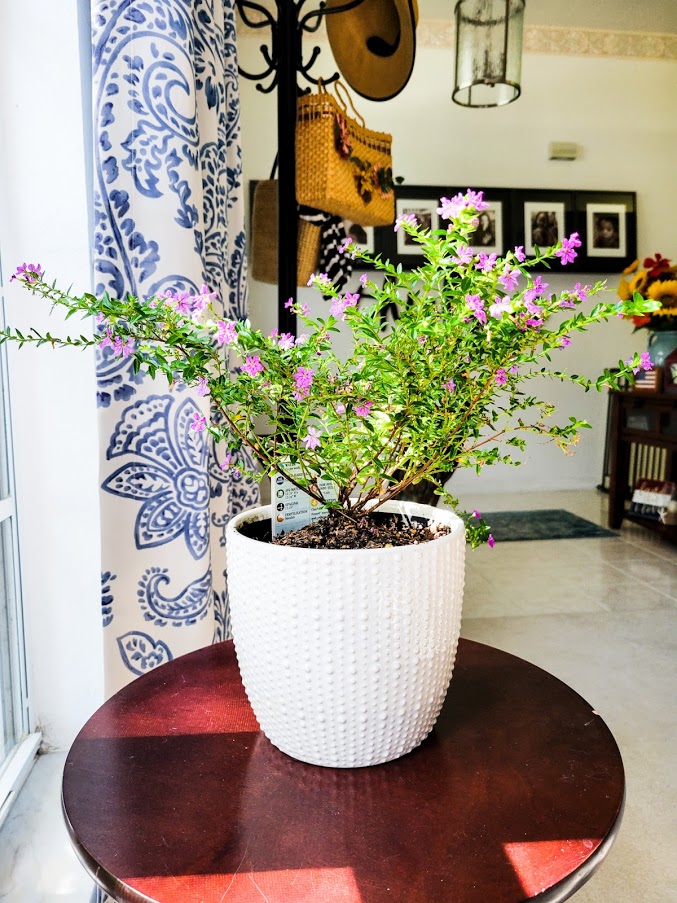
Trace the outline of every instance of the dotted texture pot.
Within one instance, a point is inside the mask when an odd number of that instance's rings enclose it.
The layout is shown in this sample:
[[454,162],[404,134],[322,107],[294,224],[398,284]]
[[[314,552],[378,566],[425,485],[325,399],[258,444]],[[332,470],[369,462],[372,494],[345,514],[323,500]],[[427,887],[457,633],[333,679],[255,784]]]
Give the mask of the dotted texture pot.
[[460,628],[465,558],[465,535],[462,521],[451,512],[413,503],[391,502],[380,509],[448,524],[453,532],[435,541],[401,547],[367,550],[317,550],[274,545],[243,536],[238,529],[246,522],[270,519],[270,506],[249,510],[231,519],[227,529],[228,581],[234,642],[244,687],[263,732],[276,747],[300,761],[331,767],[359,767],[393,760],[416,748],[430,732],[440,712],[452,674]]

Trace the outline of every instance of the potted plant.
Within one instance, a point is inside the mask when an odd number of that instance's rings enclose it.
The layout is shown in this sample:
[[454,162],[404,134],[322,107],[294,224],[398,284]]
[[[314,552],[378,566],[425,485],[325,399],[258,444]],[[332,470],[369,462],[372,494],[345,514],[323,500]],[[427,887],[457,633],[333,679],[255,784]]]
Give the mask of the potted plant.
[[662,367],[667,357],[677,346],[677,266],[672,266],[670,260],[657,253],[652,257],[645,258],[640,270],[640,259],[636,260],[624,270],[617,291],[621,300],[627,300],[637,293],[643,297],[657,302],[656,309],[631,317],[636,330],[645,329],[649,332],[648,350],[653,366]]
[[[281,480],[327,516],[272,543],[270,506],[241,513],[230,522],[227,535],[229,584],[234,640],[245,687],[264,732],[279,748],[304,761],[333,766],[357,766],[395,759],[420,744],[435,722],[450,680],[460,626],[465,544],[493,543],[489,527],[477,512],[463,513],[442,485],[437,488],[448,509],[397,501],[403,489],[462,467],[482,468],[498,462],[512,463],[529,433],[547,437],[567,451],[587,424],[573,417],[560,425],[550,420],[555,408],[526,389],[531,378],[543,374],[590,388],[591,382],[550,364],[570,342],[570,334],[613,316],[640,315],[656,308],[656,302],[640,298],[588,307],[588,298],[603,289],[602,282],[550,295],[542,276],[529,274],[534,263],[572,262],[580,242],[576,233],[528,260],[520,246],[501,259],[468,246],[484,204],[481,193],[471,192],[441,201],[439,212],[448,227],[430,232],[406,214],[394,223],[420,245],[426,263],[410,273],[376,258],[373,266],[385,275],[382,286],[363,274],[372,299],[362,306],[356,293],[339,294],[323,274],[310,280],[327,297],[325,315],[314,319],[303,304],[293,305],[305,330],[299,335],[263,335],[249,323],[215,319],[207,286],[196,296],[168,292],[155,298],[74,296],[45,281],[40,267],[24,264],[14,276],[30,290],[73,315],[95,316],[102,326],[99,338],[56,336],[5,329],[0,339],[57,347],[102,345],[132,359],[135,369],[187,384],[209,399],[211,413],[196,413],[191,428],[210,432],[222,450],[222,467],[238,467],[238,449],[248,445],[261,467],[252,477]],[[607,369],[596,381],[597,390],[650,365],[645,355],[635,355],[613,374]],[[340,320],[351,330],[355,347],[346,360],[339,357],[332,343]],[[397,303],[400,315],[390,331],[383,331],[380,312]],[[347,239],[342,252],[370,259]],[[266,419],[271,431],[261,436],[254,425]]]

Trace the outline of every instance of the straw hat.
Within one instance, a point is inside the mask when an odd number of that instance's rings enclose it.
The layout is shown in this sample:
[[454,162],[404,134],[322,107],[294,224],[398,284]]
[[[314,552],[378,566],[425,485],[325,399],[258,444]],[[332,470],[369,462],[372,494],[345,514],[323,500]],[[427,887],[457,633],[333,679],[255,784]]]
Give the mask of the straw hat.
[[[326,15],[326,25],[329,41],[338,67],[347,83],[359,94],[368,99],[380,101],[392,98],[406,86],[413,68],[416,48],[415,31],[418,18],[417,0],[365,0],[349,11]],[[344,6],[346,0],[328,0],[328,8]]]

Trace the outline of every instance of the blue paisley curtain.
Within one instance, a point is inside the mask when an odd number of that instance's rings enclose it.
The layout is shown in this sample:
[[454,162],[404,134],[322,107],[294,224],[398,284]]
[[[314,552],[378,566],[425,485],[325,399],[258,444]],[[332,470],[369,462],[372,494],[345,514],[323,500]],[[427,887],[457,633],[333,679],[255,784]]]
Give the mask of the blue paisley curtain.
[[[98,292],[147,296],[170,289],[196,294],[204,283],[219,294],[223,317],[242,318],[246,315],[246,267],[237,62],[233,0],[92,0],[94,140],[94,262]],[[209,404],[190,390],[133,373],[128,361],[106,348],[98,353],[97,371],[101,445],[102,594],[107,692],[113,692],[133,678],[176,656],[229,635],[224,527],[233,514],[259,501],[255,484],[219,467],[213,441],[189,429],[195,411]]]

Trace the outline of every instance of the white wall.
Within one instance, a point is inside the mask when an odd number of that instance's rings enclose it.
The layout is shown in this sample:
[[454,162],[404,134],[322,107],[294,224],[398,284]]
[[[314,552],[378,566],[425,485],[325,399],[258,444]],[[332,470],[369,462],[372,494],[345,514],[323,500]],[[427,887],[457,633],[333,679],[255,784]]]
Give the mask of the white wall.
[[[48,745],[64,748],[103,699],[98,496],[98,453],[93,355],[88,352],[9,348],[9,363],[16,478],[16,490],[32,711]],[[85,291],[89,288],[89,251],[76,0],[24,0],[0,5],[0,245],[7,323],[22,328],[32,325],[57,335],[67,334],[62,319],[15,282],[9,285],[9,278],[19,262],[40,262],[51,277]],[[77,332],[92,332],[87,323],[77,324]]]
[[[583,56],[579,57],[524,55],[522,97],[513,104],[492,110],[468,110],[451,103],[453,50],[419,47],[412,79],[400,96],[384,104],[355,99],[370,127],[393,133],[394,170],[410,184],[497,187],[636,191],[638,196],[638,253],[643,256],[658,251],[667,256],[677,257],[677,190],[674,172],[677,141],[677,62]],[[587,418],[595,428],[584,432],[575,455],[566,458],[556,447],[532,442],[520,468],[490,467],[478,477],[466,471],[454,476],[450,491],[532,490],[596,486],[602,475],[606,396],[548,382],[541,392],[565,414]],[[577,336],[565,356],[567,370],[592,376],[647,345],[645,333],[633,335],[629,323],[614,321]],[[251,82],[242,82],[243,160],[247,179],[267,178],[275,152],[275,95],[261,95]],[[276,325],[276,288],[252,282],[250,309],[253,322],[268,330]],[[583,147],[581,158],[572,163],[548,161],[547,145],[552,141],[573,141]],[[548,279],[554,290],[608,276],[611,290],[618,282],[618,273],[568,277],[564,270]],[[261,34],[240,41],[241,63],[253,69],[260,68],[258,50]],[[303,301],[318,303],[315,293],[303,289]],[[332,65],[316,66],[316,74],[332,72]],[[329,59],[329,46],[323,43],[321,59]]]

